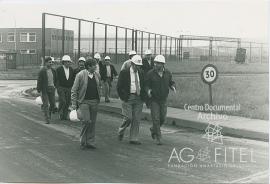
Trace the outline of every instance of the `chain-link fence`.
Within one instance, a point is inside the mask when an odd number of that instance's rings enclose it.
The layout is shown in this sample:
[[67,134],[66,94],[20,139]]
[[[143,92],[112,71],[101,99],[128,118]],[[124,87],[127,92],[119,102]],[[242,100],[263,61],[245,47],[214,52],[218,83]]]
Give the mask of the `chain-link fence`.
[[[268,51],[268,45],[263,43],[245,42],[238,38],[216,37],[181,35],[177,37],[144,31],[131,28],[108,24],[83,19],[47,13],[42,13],[42,25],[41,34],[37,34],[37,45],[39,45],[34,54],[22,54],[18,49],[16,59],[16,68],[27,68],[36,67],[41,64],[41,58],[45,56],[51,56],[55,58],[56,62],[60,62],[61,58],[64,54],[69,54],[75,62],[81,56],[92,56],[98,51],[102,56],[109,55],[114,63],[120,63],[127,59],[129,50],[135,50],[138,54],[142,55],[146,49],[151,49],[154,55],[161,54],[165,56],[168,62],[173,61],[179,62],[184,61],[205,61],[228,62],[235,62],[236,52],[238,48],[246,49],[245,62],[250,63],[268,63],[269,54]],[[7,69],[12,65],[7,64],[8,60],[5,60],[5,54],[2,53],[0,65],[1,70]]]

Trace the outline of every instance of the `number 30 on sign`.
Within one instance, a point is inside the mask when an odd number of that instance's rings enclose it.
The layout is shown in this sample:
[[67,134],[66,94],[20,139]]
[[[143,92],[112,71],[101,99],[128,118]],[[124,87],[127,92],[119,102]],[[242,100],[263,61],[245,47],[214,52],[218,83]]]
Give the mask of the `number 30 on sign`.
[[212,64],[209,64],[205,66],[202,70],[201,75],[203,82],[204,82],[208,84],[210,84],[214,83],[217,79],[218,75],[218,71],[216,67]]

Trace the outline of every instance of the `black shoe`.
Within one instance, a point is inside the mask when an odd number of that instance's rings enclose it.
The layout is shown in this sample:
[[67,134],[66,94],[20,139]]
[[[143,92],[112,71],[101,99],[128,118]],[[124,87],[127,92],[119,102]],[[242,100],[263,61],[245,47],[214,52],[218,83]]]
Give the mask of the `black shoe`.
[[119,134],[118,136],[118,140],[121,141],[123,140],[124,134]]
[[45,121],[46,121],[45,124],[50,124],[49,118],[46,118]]
[[80,149],[82,150],[86,150],[88,148],[84,145],[80,145]]
[[155,134],[153,132],[152,128],[150,128],[151,136],[154,141],[155,138]]
[[162,143],[160,139],[156,139],[156,144],[158,145],[162,145]]
[[96,149],[96,146],[92,145],[88,144],[90,145],[86,145],[86,148],[89,149]]
[[129,141],[130,144],[139,145],[143,144],[142,143],[138,141]]

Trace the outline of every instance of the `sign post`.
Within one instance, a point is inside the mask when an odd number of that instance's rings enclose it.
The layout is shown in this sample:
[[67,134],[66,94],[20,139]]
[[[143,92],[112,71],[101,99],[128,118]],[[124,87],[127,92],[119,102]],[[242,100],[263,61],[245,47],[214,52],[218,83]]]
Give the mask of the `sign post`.
[[211,85],[217,80],[218,76],[218,71],[216,67],[212,64],[207,64],[209,65],[204,66],[204,68],[203,68],[201,73],[201,77],[204,83],[208,84],[209,88],[209,101],[210,105],[213,105],[212,92],[212,87]]

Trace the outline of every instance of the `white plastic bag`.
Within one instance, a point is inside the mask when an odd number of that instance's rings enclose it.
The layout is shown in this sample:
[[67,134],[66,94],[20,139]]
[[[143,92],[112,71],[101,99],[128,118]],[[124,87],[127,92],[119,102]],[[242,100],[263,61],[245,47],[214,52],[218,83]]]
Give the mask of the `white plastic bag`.
[[70,120],[74,122],[76,122],[81,121],[78,119],[77,112],[76,110],[72,110],[69,115]]
[[41,97],[42,96],[38,96],[35,100],[35,101],[38,105],[42,105],[43,103]]

